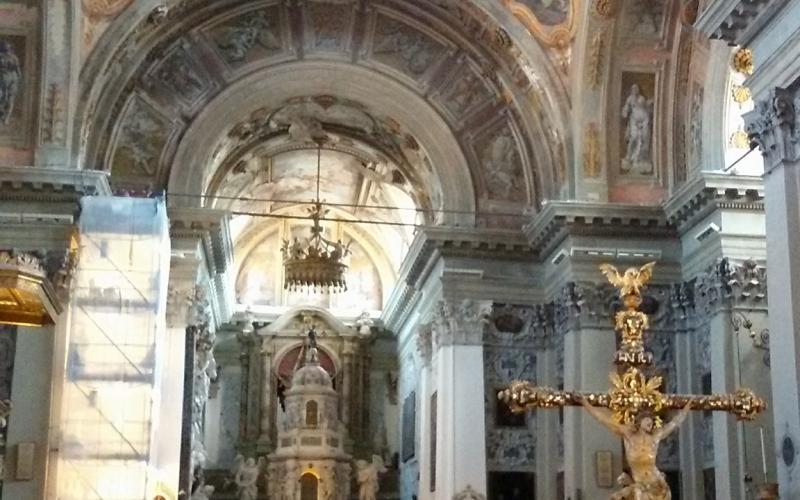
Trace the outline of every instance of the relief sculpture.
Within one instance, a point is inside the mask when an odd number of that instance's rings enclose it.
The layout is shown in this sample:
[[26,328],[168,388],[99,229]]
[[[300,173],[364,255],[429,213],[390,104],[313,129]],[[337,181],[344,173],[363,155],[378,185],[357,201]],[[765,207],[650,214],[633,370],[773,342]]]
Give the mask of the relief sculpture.
[[0,40],[0,121],[4,125],[9,125],[11,120],[15,105],[19,92],[22,79],[22,75],[20,61],[12,44],[5,40]]

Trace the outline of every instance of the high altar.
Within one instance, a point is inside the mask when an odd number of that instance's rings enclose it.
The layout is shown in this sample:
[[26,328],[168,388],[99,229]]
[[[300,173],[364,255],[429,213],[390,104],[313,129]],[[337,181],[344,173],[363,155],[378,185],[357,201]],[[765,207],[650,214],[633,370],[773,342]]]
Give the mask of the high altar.
[[267,324],[255,322],[255,329],[242,324],[235,343],[220,343],[214,352],[224,375],[207,406],[205,422],[206,443],[211,443],[205,467],[208,480],[219,484],[213,477],[234,474],[236,457],[259,459],[266,481],[259,482],[259,493],[269,492],[270,498],[284,498],[278,493],[315,494],[304,498],[345,498],[349,496],[354,459],[370,459],[375,454],[388,464],[396,460],[399,445],[398,426],[399,411],[396,396],[396,362],[393,340],[388,338],[365,317],[355,318],[349,326],[322,308],[306,306],[292,309]]

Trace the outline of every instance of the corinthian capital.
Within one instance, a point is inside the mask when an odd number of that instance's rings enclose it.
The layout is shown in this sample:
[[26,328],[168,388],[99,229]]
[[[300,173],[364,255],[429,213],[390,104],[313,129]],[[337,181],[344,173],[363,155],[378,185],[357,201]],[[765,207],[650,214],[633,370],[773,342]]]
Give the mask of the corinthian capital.
[[757,101],[754,110],[746,114],[744,118],[749,139],[760,148],[765,161],[765,170],[769,171],[787,161],[792,162],[800,160],[800,149],[798,149],[798,109],[800,105],[800,95],[795,88],[787,89],[775,88],[764,98]]
[[466,299],[459,302],[446,300],[440,301],[433,319],[433,338],[435,347],[450,345],[482,345],[484,333],[489,325],[492,302],[486,301],[474,301],[470,299]]

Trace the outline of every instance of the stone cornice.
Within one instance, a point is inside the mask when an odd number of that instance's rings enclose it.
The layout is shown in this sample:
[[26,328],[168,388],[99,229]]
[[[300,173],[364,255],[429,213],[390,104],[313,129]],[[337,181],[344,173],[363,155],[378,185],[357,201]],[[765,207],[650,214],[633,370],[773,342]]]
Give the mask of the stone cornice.
[[660,206],[596,203],[572,201],[550,201],[545,203],[541,212],[523,229],[535,254],[541,258],[548,256],[564,239],[573,234],[605,236],[612,237],[647,236],[654,237],[675,236],[675,230],[669,225],[663,210]]
[[760,177],[750,176],[734,176],[718,173],[705,172],[685,185],[672,196],[664,205],[664,211],[668,221],[682,233],[691,228],[716,210],[738,210],[764,212],[764,198],[763,182]]
[[112,192],[109,186],[107,173],[93,170],[62,169],[38,167],[0,167],[0,200],[43,202],[56,201],[60,202],[69,201],[77,202],[81,196],[110,196]]
[[714,0],[701,15],[695,24],[695,28],[711,37],[723,40],[733,45],[747,46],[772,19],[773,15],[787,4],[789,0]]
[[202,239],[208,258],[209,271],[212,275],[225,273],[230,267],[233,259],[233,245],[230,230],[228,212],[219,210],[196,208],[173,207],[168,210],[170,222],[170,236],[174,239]]
[[233,303],[233,294],[227,285],[226,272],[232,268],[233,252],[233,247],[229,224],[229,214],[224,211],[200,208],[174,207],[168,209],[170,223],[170,234],[173,244],[173,248],[179,247],[180,240],[187,240],[191,242],[201,242],[203,256],[197,256],[204,261],[208,275],[208,281],[203,285],[209,289],[208,301],[218,323],[226,322],[232,313]]
[[401,324],[400,320],[409,312],[416,299],[418,292],[424,285],[431,272],[436,266],[440,257],[464,257],[502,259],[532,262],[535,256],[521,231],[478,228],[430,227],[419,232],[413,241],[399,272],[399,279],[384,309],[383,318],[388,328]]

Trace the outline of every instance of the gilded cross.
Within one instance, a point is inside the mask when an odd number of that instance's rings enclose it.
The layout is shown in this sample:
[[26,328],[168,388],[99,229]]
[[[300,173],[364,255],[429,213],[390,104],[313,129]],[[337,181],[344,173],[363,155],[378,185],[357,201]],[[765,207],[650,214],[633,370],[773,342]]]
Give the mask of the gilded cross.
[[[632,477],[625,475],[620,482],[621,488],[612,498],[633,498],[651,500],[666,500],[669,493],[663,474],[658,471],[655,464],[658,443],[678,426],[690,411],[722,411],[731,413],[741,420],[751,420],[767,407],[750,389],[739,389],[732,394],[694,395],[666,394],[661,392],[662,379],[658,376],[648,376],[653,360],[653,354],[645,349],[644,334],[649,325],[648,315],[638,309],[642,301],[641,290],[651,278],[654,262],[639,268],[630,268],[622,275],[612,265],[604,264],[601,269],[613,286],[619,289],[623,307],[615,315],[615,330],[620,334],[620,346],[613,359],[618,368],[610,373],[611,388],[605,393],[564,391],[543,387],[536,387],[525,381],[516,381],[498,394],[498,398],[507,404],[515,412],[523,412],[530,409],[572,406],[582,406],[595,418],[624,440],[626,457],[631,468]],[[665,410],[683,410],[670,423],[662,427],[661,415]]]

